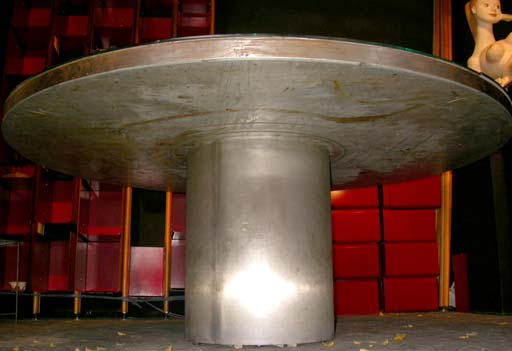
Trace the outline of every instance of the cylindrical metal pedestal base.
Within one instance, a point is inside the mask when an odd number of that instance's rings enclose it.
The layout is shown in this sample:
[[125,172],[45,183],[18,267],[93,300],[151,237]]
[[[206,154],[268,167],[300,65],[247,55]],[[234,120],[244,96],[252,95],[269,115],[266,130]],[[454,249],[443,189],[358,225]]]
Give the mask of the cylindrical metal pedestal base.
[[312,141],[292,137],[272,136],[252,136],[248,137],[231,137],[205,144],[190,153],[188,162],[187,206],[186,304],[186,333],[189,340],[200,343],[247,345],[294,344],[332,339],[334,328],[331,238],[330,227],[330,183],[329,154],[325,147]]

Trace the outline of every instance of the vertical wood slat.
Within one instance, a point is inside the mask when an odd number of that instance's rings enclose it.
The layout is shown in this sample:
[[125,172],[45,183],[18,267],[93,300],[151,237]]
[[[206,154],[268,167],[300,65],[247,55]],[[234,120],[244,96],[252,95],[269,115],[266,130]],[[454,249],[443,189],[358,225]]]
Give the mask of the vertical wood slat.
[[163,284],[164,298],[166,298],[163,305],[163,309],[166,317],[170,311],[168,298],[169,296],[171,278],[172,246],[172,192],[167,190],[166,195],[165,220],[165,227],[164,250],[164,279]]
[[[121,289],[123,300],[129,297],[129,286],[130,254],[131,219],[132,205],[132,187],[125,187],[123,190],[123,229],[121,239],[121,247],[122,252],[121,259]],[[122,312],[124,318],[128,312],[128,301],[124,300],[122,302]]]
[[[439,290],[439,304],[441,308],[445,308],[449,306],[450,261],[451,247],[450,249],[451,233],[452,193],[452,172],[449,171],[442,174],[442,194],[441,219],[441,232],[439,237],[440,265]],[[434,24],[433,47],[433,54],[447,60],[453,60],[452,33],[452,0],[434,0]]]

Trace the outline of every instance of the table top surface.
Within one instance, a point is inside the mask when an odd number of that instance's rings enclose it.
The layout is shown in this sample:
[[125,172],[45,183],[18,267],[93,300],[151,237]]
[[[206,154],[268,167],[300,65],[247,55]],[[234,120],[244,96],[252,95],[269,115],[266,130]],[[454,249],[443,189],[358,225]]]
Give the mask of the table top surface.
[[105,52],[76,60],[48,70],[25,81],[14,90],[6,101],[2,130],[7,141],[24,156],[52,169],[108,183],[160,190],[185,191],[187,153],[199,144],[231,136],[258,135],[301,138],[324,144],[330,153],[333,186],[352,187],[406,180],[440,173],[478,160],[503,145],[512,134],[511,102],[505,91],[490,79],[452,63],[408,50],[333,38],[240,35],[200,37],[167,41]]

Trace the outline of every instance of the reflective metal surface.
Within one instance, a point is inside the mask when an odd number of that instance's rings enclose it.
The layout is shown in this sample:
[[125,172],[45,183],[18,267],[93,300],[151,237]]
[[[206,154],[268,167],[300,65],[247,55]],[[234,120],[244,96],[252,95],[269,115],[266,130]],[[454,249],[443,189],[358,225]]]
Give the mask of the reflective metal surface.
[[331,237],[330,230],[330,191],[329,156],[325,147],[307,139],[276,135],[263,135],[255,137],[232,137],[203,145],[192,152],[188,162],[186,285],[186,337],[194,342],[242,345],[292,344],[329,340],[334,332]]
[[437,173],[475,161],[502,146],[512,134],[511,100],[495,82],[454,64],[404,50],[335,39],[268,36],[224,36],[178,40],[102,53],[57,67],[24,82],[7,98],[2,129],[6,140],[23,155],[55,170],[109,183],[178,192],[188,190],[186,301],[187,338],[196,342],[242,345],[293,344],[330,339],[333,333],[332,277],[329,192],[331,185],[348,187],[403,180]]
[[425,176],[463,165],[479,159],[505,143],[511,134],[510,99],[497,84],[466,69],[438,59],[403,50],[334,39],[261,36],[221,36],[172,41],[118,50],[84,58],[52,69],[26,81],[13,92],[6,103],[6,113],[2,128],[7,141],[23,155],[56,170],[110,183],[181,192],[185,190],[187,153],[206,140],[221,138],[227,133],[242,135],[273,131],[323,140],[330,153],[333,185],[359,186]]

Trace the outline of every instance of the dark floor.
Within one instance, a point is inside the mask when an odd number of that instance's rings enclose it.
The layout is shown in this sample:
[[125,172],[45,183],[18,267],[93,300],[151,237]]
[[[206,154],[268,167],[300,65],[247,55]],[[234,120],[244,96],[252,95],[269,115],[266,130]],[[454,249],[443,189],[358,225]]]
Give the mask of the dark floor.
[[[361,317],[347,317],[339,319],[334,344],[317,344],[300,345],[293,350],[325,351],[329,349],[338,350],[374,351],[381,350],[476,350],[480,351],[495,350],[505,351],[512,350],[512,316],[499,316],[453,313],[387,314],[381,316]],[[21,320],[16,326],[13,320],[0,320],[0,350],[13,351],[43,350],[66,351],[150,350],[167,351],[207,351],[234,350],[230,347],[201,345],[193,345],[183,339],[184,325],[183,320],[113,320]],[[243,349],[262,351],[277,350],[277,347],[247,347]]]

